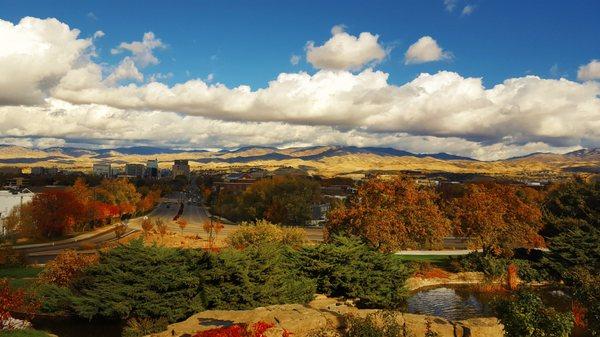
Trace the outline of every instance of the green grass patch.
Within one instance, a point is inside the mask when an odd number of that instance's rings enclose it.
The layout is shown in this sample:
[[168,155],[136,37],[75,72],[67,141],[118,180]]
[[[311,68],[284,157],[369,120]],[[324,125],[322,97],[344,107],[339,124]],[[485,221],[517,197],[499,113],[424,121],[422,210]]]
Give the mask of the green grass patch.
[[435,265],[439,267],[448,267],[450,260],[450,255],[394,255],[402,261],[406,262],[429,263]]
[[27,289],[31,287],[34,284],[35,280],[33,279],[9,279],[9,284],[11,288],[22,289]]
[[36,330],[30,329],[26,329],[24,330],[0,331],[0,337],[47,337],[50,335],[49,334],[43,331]]
[[39,273],[44,269],[39,267],[22,266],[17,267],[0,267],[0,278],[33,278],[37,277]]

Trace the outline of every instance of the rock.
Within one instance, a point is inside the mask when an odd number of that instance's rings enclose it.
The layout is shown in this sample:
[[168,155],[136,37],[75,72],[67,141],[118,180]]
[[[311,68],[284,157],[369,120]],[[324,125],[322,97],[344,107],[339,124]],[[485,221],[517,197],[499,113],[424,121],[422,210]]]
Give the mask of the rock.
[[26,329],[31,327],[31,323],[25,320],[15,319],[17,318],[8,317],[8,318],[2,321],[0,321],[0,331],[5,330],[21,330]]
[[[314,300],[306,305],[293,304],[262,307],[251,310],[214,310],[201,312],[192,316],[185,321],[169,325],[167,331],[150,335],[154,337],[167,337],[172,336],[171,331],[176,331],[175,336],[189,336],[201,331],[243,323],[249,325],[259,321],[276,324],[274,328],[268,330],[267,337],[281,337],[284,329],[292,333],[294,337],[305,337],[315,330],[340,328],[344,323],[342,318],[346,315],[351,315],[363,317],[378,311],[371,309],[360,309],[335,299],[317,295]],[[503,337],[503,327],[496,318],[477,318],[454,322],[439,317],[396,312],[394,318],[399,324],[404,324],[417,336],[425,336],[426,322],[431,322],[432,331],[439,333],[439,337]]]

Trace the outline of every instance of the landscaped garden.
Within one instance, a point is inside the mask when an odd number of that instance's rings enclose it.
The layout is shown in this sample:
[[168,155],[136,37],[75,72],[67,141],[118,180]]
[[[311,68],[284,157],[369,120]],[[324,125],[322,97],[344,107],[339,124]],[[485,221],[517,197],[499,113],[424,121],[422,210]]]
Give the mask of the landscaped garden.
[[[475,213],[459,205],[457,200],[429,202],[430,190],[424,195],[406,180],[383,184],[376,181],[365,185],[357,194],[360,199],[351,199],[345,208],[334,210],[326,244],[306,245],[305,240],[294,228],[279,227],[264,221],[246,223],[225,240],[231,247],[211,250],[174,248],[145,243],[140,238],[90,256],[67,251],[41,270],[28,267],[0,268],[0,275],[10,280],[0,285],[0,299],[4,304],[0,313],[5,320],[12,315],[27,318],[34,314],[61,319],[74,327],[83,322],[97,330],[100,326],[111,327],[105,336],[139,336],[166,330],[168,324],[182,321],[194,314],[208,310],[251,310],[258,307],[296,303],[307,304],[320,294],[346,301],[352,308],[384,309],[396,313],[406,309],[414,293],[407,288],[408,280],[421,279],[441,285],[447,280],[471,273],[481,277],[470,291],[497,294],[496,298],[485,303],[491,308],[489,314],[500,318],[507,336],[527,337],[546,336],[567,337],[574,331],[598,336],[600,306],[598,273],[600,269],[598,184],[571,181],[548,191],[544,196],[512,189],[502,190],[513,195],[489,205],[485,200],[495,187],[469,187],[460,198],[485,204]],[[494,226],[500,226],[505,234],[513,230],[527,230],[528,237],[491,234],[473,239],[473,244],[482,246],[483,251],[459,257],[419,256],[397,256],[392,251],[406,246],[419,247],[438,245],[438,237],[451,223],[464,232],[485,234]],[[408,329],[382,317],[359,318],[348,316],[346,329],[314,332],[316,337],[327,333],[345,336],[406,336]],[[556,286],[573,305],[565,309],[547,302],[533,287]],[[421,234],[411,232],[422,224],[419,218],[408,216],[414,213],[439,220],[447,217],[448,223]],[[519,248],[541,239],[548,246],[546,251]],[[475,227],[476,221],[485,222],[482,212],[493,218],[500,209],[505,212],[486,226]],[[513,197],[521,198],[521,214],[509,210]],[[253,336],[251,325],[244,325],[238,332],[240,336]],[[396,237],[393,227],[410,232],[406,236]],[[435,324],[428,328],[428,337],[440,332]],[[412,204],[394,207],[403,200],[411,200]],[[26,285],[14,284],[15,280],[31,280]],[[48,324],[37,325],[34,317],[34,327],[53,327]],[[207,332],[199,332],[197,336],[212,336]],[[379,209],[370,198],[379,200]]]

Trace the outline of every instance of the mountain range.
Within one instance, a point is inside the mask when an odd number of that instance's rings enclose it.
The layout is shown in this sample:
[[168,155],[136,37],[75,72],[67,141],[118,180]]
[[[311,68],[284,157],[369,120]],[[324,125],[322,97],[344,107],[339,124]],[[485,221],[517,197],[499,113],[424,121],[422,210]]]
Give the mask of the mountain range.
[[203,150],[183,150],[167,148],[142,146],[105,149],[90,149],[70,147],[57,147],[42,149],[31,148],[9,145],[0,145],[0,166],[54,166],[73,169],[90,169],[93,162],[109,162],[119,165],[127,163],[144,163],[150,159],[156,159],[167,168],[174,159],[189,159],[191,167],[222,168],[232,166],[262,166],[268,168],[274,168],[284,166],[300,167],[322,173],[335,174],[374,170],[415,170],[461,172],[488,172],[504,174],[523,172],[600,172],[600,149],[583,149],[563,154],[547,153],[533,153],[528,155],[495,161],[479,161],[471,158],[444,153],[423,154],[382,147],[329,146],[295,147],[281,149],[273,147],[251,146],[230,150],[211,151]]

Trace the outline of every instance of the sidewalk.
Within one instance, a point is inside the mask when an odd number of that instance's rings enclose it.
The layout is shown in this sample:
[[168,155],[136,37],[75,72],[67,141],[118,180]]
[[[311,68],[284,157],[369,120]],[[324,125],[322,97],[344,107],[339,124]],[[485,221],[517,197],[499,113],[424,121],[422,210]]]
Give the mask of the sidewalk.
[[108,225],[90,232],[85,233],[72,238],[62,240],[36,244],[16,245],[11,246],[14,249],[24,249],[37,248],[58,246],[88,240],[95,237],[114,231],[114,229],[117,224],[112,225]]

